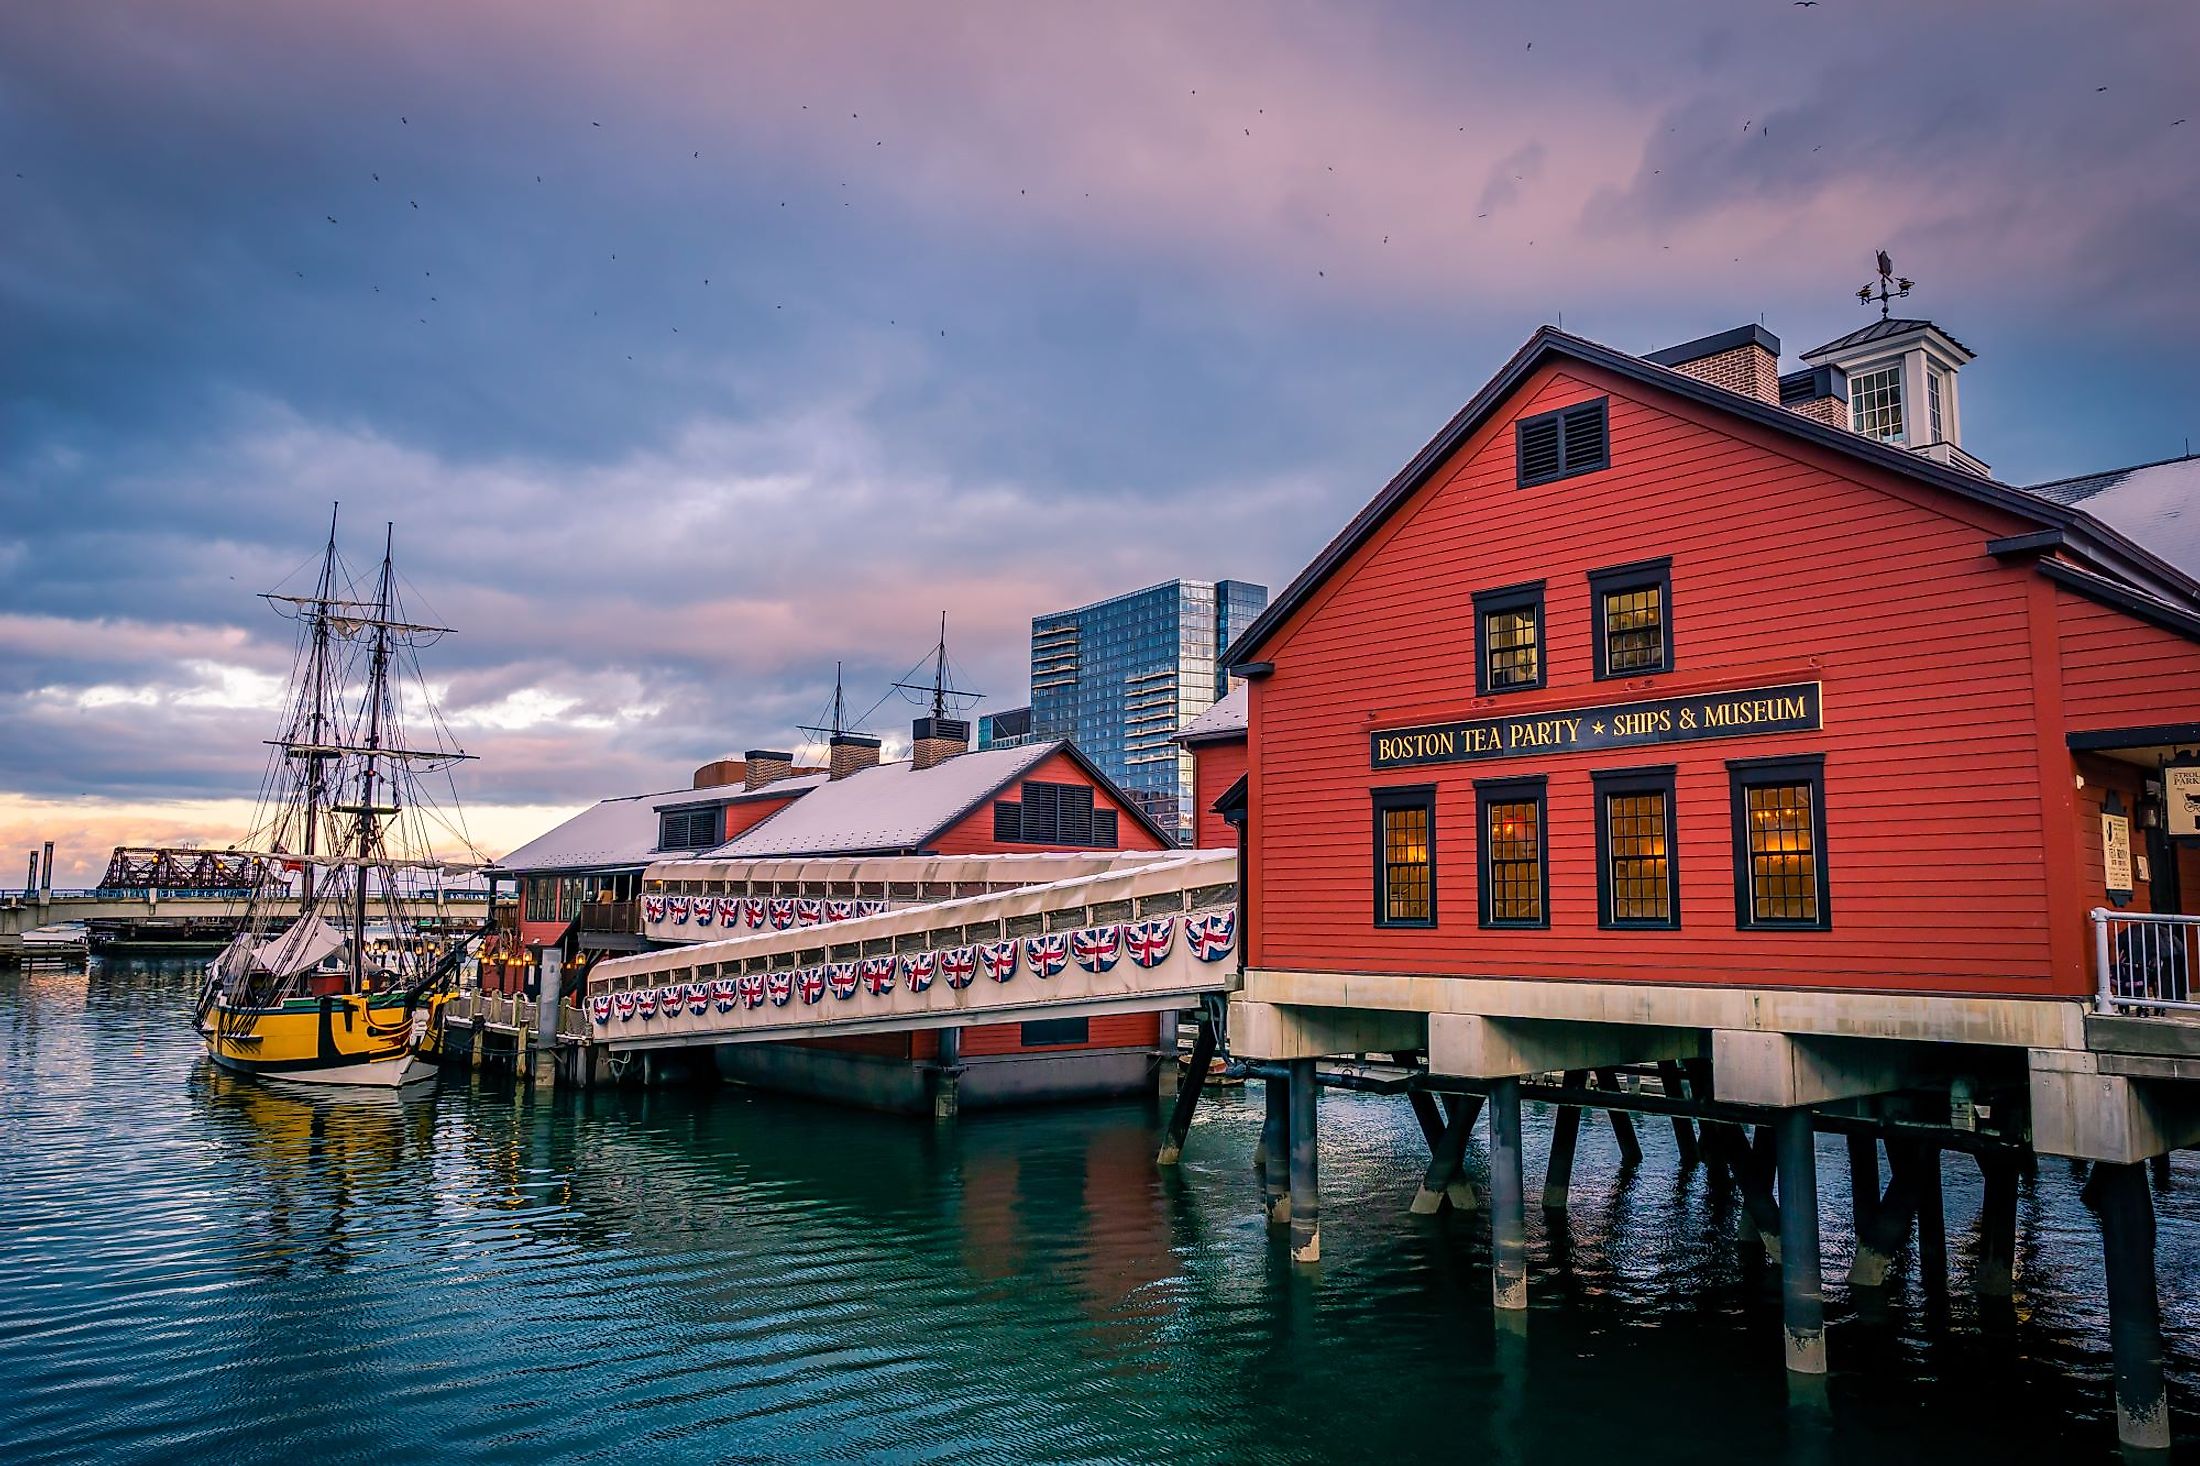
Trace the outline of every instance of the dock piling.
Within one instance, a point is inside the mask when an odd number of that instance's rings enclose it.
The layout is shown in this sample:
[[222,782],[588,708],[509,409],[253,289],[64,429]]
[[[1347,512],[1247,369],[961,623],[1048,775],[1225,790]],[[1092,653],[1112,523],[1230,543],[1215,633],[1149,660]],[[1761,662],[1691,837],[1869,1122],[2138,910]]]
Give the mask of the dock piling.
[[1783,1110],[1776,1121],[1779,1192],[1779,1226],[1786,1364],[1791,1373],[1823,1375],[1826,1369],[1815,1148],[1810,1112],[1805,1108]]
[[1500,1310],[1524,1310],[1527,1305],[1527,1264],[1520,1112],[1520,1078],[1516,1076],[1495,1079],[1489,1086],[1493,1286],[1493,1304]]
[[[1446,1118],[1422,1183],[1411,1204],[1410,1211],[1416,1215],[1433,1215],[1440,1211],[1456,1185],[1462,1184],[1459,1175],[1466,1145],[1479,1111],[1479,1103],[1470,1105],[1463,1096],[1449,1095],[1444,1097]],[[1471,1190],[1470,1204],[1459,1209],[1471,1209]]]
[[2145,1163],[2122,1164],[2097,1163],[2093,1172],[2105,1259],[2118,1436],[2123,1446],[2144,1451],[2168,1451],[2171,1442],[2155,1264],[2155,1213]]
[[1261,1147],[1264,1208],[1269,1224],[1274,1227],[1286,1224],[1290,1217],[1289,1174],[1289,1092],[1287,1080],[1279,1077],[1264,1079],[1266,1109]]
[[[1545,1211],[1562,1212],[1568,1208],[1571,1174],[1577,1149],[1583,1111],[1576,1106],[1559,1106],[1554,1117],[1552,1134],[1541,1204]],[[1567,1089],[1584,1088],[1588,1072],[1577,1070],[1564,1073],[1562,1082]]]
[[2013,1295],[2018,1199],[2018,1169],[2008,1156],[1980,1155],[1979,1162],[1984,1185],[1979,1221],[1979,1235],[1974,1283],[1978,1296],[1988,1299],[2008,1299]]
[[1318,1091],[1315,1059],[1297,1058],[1290,1061],[1289,1102],[1289,1191],[1291,1252],[1294,1263],[1311,1264],[1320,1260],[1318,1162]]
[[[1177,1085],[1171,1115],[1156,1158],[1159,1165],[1176,1165],[1180,1160],[1192,1119],[1205,1084],[1216,1047],[1215,1029],[1211,1020],[1203,1012],[1198,1021],[1190,1071],[1185,1080]],[[1174,1064],[1173,1051],[1164,1062]]]
[[[1693,1169],[1699,1163],[1700,1157],[1695,1128],[1689,1117],[1676,1114],[1671,1119],[1681,1170]],[[1679,1061],[1665,1059],[1658,1064],[1661,1087],[1666,1095],[1676,1099],[1689,1097],[1691,1093]]]
[[[1606,1111],[1620,1152],[1622,1169],[1638,1168],[1644,1158],[1635,1129],[1632,1115],[1621,1108]],[[1617,1069],[1606,1067],[1595,1071],[1597,1083],[1600,1088],[1616,1093],[1621,1091],[1622,1086]]]

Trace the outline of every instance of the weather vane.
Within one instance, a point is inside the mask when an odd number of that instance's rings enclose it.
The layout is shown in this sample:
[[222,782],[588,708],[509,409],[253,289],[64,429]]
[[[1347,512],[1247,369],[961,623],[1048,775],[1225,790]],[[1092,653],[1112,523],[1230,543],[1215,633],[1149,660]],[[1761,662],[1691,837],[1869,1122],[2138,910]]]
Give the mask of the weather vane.
[[1868,306],[1876,301],[1880,306],[1883,321],[1889,317],[1889,304],[1893,299],[1907,297],[1914,284],[1912,280],[1895,276],[1888,252],[1882,249],[1875,254],[1878,276],[1876,292],[1872,283],[1860,288],[1857,293],[1860,302]]

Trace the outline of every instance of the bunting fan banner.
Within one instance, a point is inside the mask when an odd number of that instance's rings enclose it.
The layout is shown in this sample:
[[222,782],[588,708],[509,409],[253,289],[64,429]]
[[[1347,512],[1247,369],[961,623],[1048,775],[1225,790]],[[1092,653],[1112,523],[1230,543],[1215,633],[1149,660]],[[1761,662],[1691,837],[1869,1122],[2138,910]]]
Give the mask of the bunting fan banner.
[[767,918],[767,903],[764,898],[750,897],[743,901],[743,912],[746,925],[752,929],[761,929],[765,926]]
[[858,984],[854,964],[844,963],[827,963],[823,970],[827,984],[836,999],[846,1000],[854,997]]
[[792,969],[763,973],[769,999],[774,1006],[781,1007],[787,1006],[793,997],[795,982],[795,975]]
[[708,984],[698,982],[688,983],[685,993],[688,1009],[693,1016],[701,1016],[705,1014],[710,1004],[711,995]]
[[593,1022],[600,1027],[608,1025],[611,1020],[613,1004],[610,994],[599,994],[593,998],[591,1003]]
[[1066,965],[1068,952],[1068,937],[1063,932],[1023,938],[1024,960],[1034,976],[1043,979],[1053,978],[1063,971]]
[[812,926],[822,923],[824,919],[824,907],[822,901],[809,898],[799,898],[794,901],[795,920],[797,925]]
[[828,922],[838,922],[852,919],[856,913],[854,900],[835,899],[825,902],[823,919]]
[[753,1010],[762,1007],[768,997],[763,973],[741,974],[736,980],[740,998],[744,1008]]
[[807,1005],[814,1005],[823,998],[826,988],[825,976],[821,968],[814,967],[801,970],[797,976],[797,982],[803,1003]]
[[930,951],[908,953],[901,959],[908,990],[913,993],[920,993],[929,989],[935,977],[938,966],[938,954]]
[[867,990],[874,996],[884,996],[894,989],[896,961],[892,956],[877,956],[864,959],[858,964],[858,974]]
[[622,1022],[632,1021],[638,1010],[638,996],[631,989],[613,994],[614,1003],[618,1016]]
[[645,922],[658,923],[665,919],[667,912],[666,898],[660,896],[644,896],[643,903]]
[[676,925],[683,925],[688,922],[690,914],[690,904],[688,898],[683,896],[674,896],[667,899],[668,913],[671,921]]
[[856,915],[865,917],[883,914],[888,908],[888,903],[882,899],[864,899],[854,903]]
[[721,977],[713,981],[712,992],[718,1009],[721,1014],[730,1014],[737,1006],[737,985],[732,978]]
[[985,974],[997,982],[1005,983],[1013,977],[1017,963],[1017,942],[1013,939],[1006,939],[998,942],[980,944],[977,949],[979,963]]
[[722,927],[730,931],[738,924],[744,903],[742,899],[737,897],[719,897],[716,902],[719,922]]
[[1172,915],[1127,924],[1125,941],[1134,962],[1141,968],[1153,968],[1166,958],[1171,947],[1177,918]]
[[705,896],[694,898],[692,903],[694,923],[699,926],[708,926],[713,924],[715,919],[716,903],[714,898]]
[[947,949],[939,954],[939,968],[949,987],[956,990],[966,988],[974,981],[977,963],[975,951],[969,946]]
[[658,996],[655,989],[640,989],[634,995],[638,1016],[645,1020],[654,1019],[657,1013],[658,1003]]
[[1122,928],[1118,923],[1076,931],[1071,937],[1071,948],[1078,965],[1088,972],[1103,973],[1110,971],[1118,962],[1122,948]]
[[1230,953],[1234,945],[1235,911],[1224,910],[1190,916],[1185,919],[1185,939],[1196,958],[1209,963],[1220,961]]
[[796,903],[790,898],[774,898],[768,902],[768,917],[771,928],[775,930],[786,930],[794,926],[796,919]]

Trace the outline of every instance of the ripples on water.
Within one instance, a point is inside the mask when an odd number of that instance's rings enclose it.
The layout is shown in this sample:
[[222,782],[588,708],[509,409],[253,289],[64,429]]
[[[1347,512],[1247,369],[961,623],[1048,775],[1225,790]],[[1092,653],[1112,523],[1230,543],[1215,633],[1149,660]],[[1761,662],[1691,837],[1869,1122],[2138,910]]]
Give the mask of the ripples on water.
[[[1976,1171],[1950,1158],[1948,1212],[1957,1297],[1944,1319],[1906,1288],[1875,1318],[1845,1307],[1845,1164],[1821,1154],[1835,1373],[1827,1412],[1789,1407],[1774,1294],[1737,1262],[1728,1205],[1676,1170],[1669,1127],[1643,1120],[1646,1165],[1623,1180],[1601,1118],[1585,1129],[1570,1222],[1553,1233],[1531,1215],[1534,1308],[1521,1335],[1493,1327],[1483,1228],[1405,1214],[1425,1151],[1403,1103],[1332,1094],[1323,1108],[1324,1267],[1299,1274],[1260,1220],[1249,1156],[1258,1128],[1258,1090],[1224,1091],[1202,1108],[1180,1176],[1153,1167],[1154,1117],[1141,1105],[969,1118],[951,1129],[726,1091],[538,1095],[454,1073],[426,1099],[316,1103],[232,1079],[201,1064],[188,1027],[188,965],[0,977],[0,1453],[8,1461],[181,1460],[1249,1461],[1622,1462],[2104,1460],[2114,1456],[2098,1238],[2066,1164],[2045,1160],[2024,1195],[2018,1308],[1984,1316],[1964,1293]],[[2199,1170],[2183,1157],[2162,1207],[2161,1272],[2177,1409],[2190,1415]],[[1548,1117],[1531,1110],[1530,1165],[1539,1170]]]

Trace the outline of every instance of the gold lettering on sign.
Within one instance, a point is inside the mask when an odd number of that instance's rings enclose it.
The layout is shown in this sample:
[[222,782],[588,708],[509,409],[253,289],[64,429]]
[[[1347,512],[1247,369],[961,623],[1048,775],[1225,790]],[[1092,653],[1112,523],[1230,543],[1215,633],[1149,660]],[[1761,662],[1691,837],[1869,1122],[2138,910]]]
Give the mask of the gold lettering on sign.
[[[1447,762],[1558,752],[1621,748],[1744,734],[1814,730],[1820,727],[1819,686],[1814,683],[1762,688],[1731,694],[1703,694],[1541,714],[1490,717],[1371,735],[1371,759],[1379,767]],[[2193,794],[2194,809],[2200,809],[2200,787]]]

